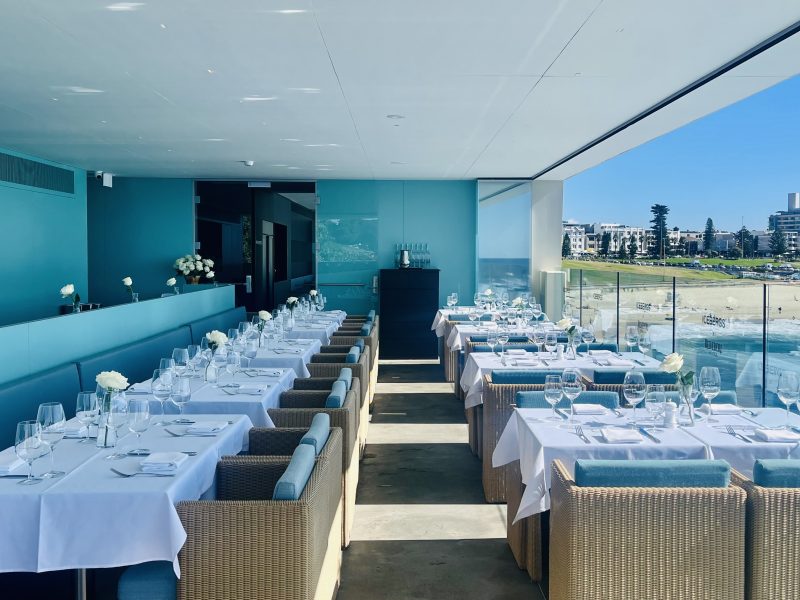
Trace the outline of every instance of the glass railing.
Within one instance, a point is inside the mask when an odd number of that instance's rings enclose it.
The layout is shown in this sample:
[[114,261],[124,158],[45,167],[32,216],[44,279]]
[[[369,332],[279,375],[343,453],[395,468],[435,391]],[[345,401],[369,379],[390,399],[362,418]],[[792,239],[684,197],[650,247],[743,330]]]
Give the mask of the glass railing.
[[800,284],[785,282],[761,282],[749,280],[714,280],[688,279],[585,269],[568,272],[565,305],[583,327],[591,327],[598,341],[617,342],[621,350],[626,349],[626,329],[634,326],[638,332],[647,332],[651,344],[650,353],[659,360],[673,351],[684,355],[686,369],[698,372],[703,366],[712,365],[720,369],[723,389],[736,390],[740,405],[755,406],[779,404],[776,394],[778,375],[782,369],[800,370]]

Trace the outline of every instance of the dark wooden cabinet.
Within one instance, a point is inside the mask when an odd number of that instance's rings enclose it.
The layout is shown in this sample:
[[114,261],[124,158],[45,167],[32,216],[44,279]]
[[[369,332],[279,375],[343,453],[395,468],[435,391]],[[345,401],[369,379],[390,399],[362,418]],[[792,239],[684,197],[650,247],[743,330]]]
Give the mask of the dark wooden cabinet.
[[438,308],[439,290],[439,269],[381,269],[380,274],[380,353],[382,358],[393,359],[409,359],[438,358],[438,348],[436,336],[430,327]]

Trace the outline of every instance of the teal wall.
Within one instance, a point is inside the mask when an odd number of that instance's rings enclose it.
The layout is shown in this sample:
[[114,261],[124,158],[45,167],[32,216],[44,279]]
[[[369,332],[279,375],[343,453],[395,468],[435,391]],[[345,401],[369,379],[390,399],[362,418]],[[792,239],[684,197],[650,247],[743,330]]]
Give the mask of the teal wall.
[[[456,290],[465,298],[473,296],[475,283],[476,198],[476,181],[402,181],[326,180],[317,182],[317,192],[320,202],[317,208],[318,276],[320,287],[334,306],[355,314],[362,314],[371,308],[377,308],[378,298],[372,291],[372,278],[380,268],[394,268],[395,243],[427,243],[432,256],[431,266],[440,269],[440,303],[444,303],[447,294]],[[324,283],[360,284],[355,286],[323,286]]]
[[196,320],[233,308],[235,304],[234,286],[220,286],[174,296],[121,305],[8,326],[0,328],[0,384],[11,381],[128,343],[167,331]]
[[41,318],[58,314],[59,305],[64,303],[58,290],[67,283],[73,283],[83,299],[88,294],[86,195],[86,176],[85,171],[7,150],[1,150],[5,153],[26,158],[72,170],[75,178],[75,194],[69,194],[44,190],[26,186],[0,182],[0,286],[0,325]]
[[89,270],[91,300],[106,305],[120,304],[129,301],[128,293],[120,281],[127,275],[134,281],[134,290],[140,294],[140,299],[155,298],[169,291],[164,282],[175,273],[171,267],[177,257],[194,251],[194,187],[191,179],[121,178],[114,177],[112,188],[106,188],[94,179],[90,179],[88,188]]

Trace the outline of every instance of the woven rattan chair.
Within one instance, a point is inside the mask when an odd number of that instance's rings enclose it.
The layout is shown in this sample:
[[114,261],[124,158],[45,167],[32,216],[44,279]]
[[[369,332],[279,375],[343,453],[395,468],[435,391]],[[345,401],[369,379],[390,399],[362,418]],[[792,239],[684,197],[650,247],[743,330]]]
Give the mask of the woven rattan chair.
[[369,348],[370,369],[369,386],[369,403],[371,406],[374,396],[378,380],[379,354],[379,332],[377,322],[378,317],[376,317],[375,325],[368,336],[361,336],[359,331],[354,334],[346,330],[335,332],[330,339],[330,345],[338,345],[350,347],[356,344],[358,340],[363,340],[366,348]]
[[744,597],[745,491],[736,485],[714,488],[579,487],[561,462],[555,459],[552,466],[550,532],[549,600],[605,599],[622,600],[668,599],[673,600],[719,600]]
[[[369,379],[370,375],[370,358],[368,352],[362,352],[357,363],[346,363],[345,360],[347,350],[336,352],[330,350],[315,354],[311,357],[311,361],[307,366],[312,377],[338,377],[342,367],[351,367],[353,378],[358,378],[360,385],[360,398],[365,398],[370,399]],[[337,348],[335,346],[327,348]]]
[[334,428],[298,501],[271,501],[275,484],[286,468],[289,460],[247,456],[222,458],[217,467],[217,501],[180,502],[176,508],[187,534],[187,540],[179,555],[181,577],[178,583],[177,596],[179,600],[223,598],[230,600],[282,600],[290,598],[300,600],[330,600],[337,592],[341,562],[342,480],[340,474],[343,432]]
[[443,337],[444,345],[443,356],[442,360],[443,364],[445,379],[446,382],[455,383],[458,388],[457,373],[457,367],[458,357],[460,350],[452,350],[447,347],[447,342],[455,325],[463,322],[448,320],[445,321]]
[[745,571],[746,591],[745,597],[749,600],[771,600],[800,598],[800,578],[796,575],[800,561],[800,488],[762,487],[738,473],[732,471],[732,481],[743,488],[747,495]]
[[309,391],[289,390],[281,394],[280,407],[268,409],[268,414],[277,428],[308,428],[314,416],[320,412],[326,412],[330,417],[331,426],[341,428],[343,437],[342,468],[344,483],[344,507],[342,539],[344,548],[349,545],[354,513],[359,471],[358,418],[357,396],[353,390],[349,391],[341,408],[325,408],[324,405],[328,395],[327,391]]

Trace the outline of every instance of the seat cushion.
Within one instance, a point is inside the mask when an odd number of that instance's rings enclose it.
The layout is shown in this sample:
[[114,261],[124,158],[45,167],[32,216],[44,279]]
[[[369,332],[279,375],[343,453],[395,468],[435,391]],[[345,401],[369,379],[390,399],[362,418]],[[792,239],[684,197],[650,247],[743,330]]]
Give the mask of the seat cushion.
[[341,380],[338,380],[333,383],[332,388],[325,402],[325,408],[341,408],[344,402],[347,392],[347,388],[345,382]]
[[360,335],[363,336],[368,336],[370,333],[373,325],[372,321],[368,321],[361,327],[360,331]]
[[618,345],[615,343],[599,343],[596,342],[592,343],[584,343],[578,344],[576,348],[577,352],[582,352],[584,353],[590,350],[607,350],[613,352],[618,352]]
[[[633,369],[615,369],[613,370],[595,370],[593,380],[595,384],[622,384],[626,373]],[[675,374],[653,369],[648,370],[640,369],[635,369],[643,373],[647,384],[654,384],[673,385],[677,382]]]
[[560,375],[564,372],[560,370],[531,370],[513,369],[504,370],[500,369],[491,371],[491,379],[493,384],[544,384],[547,375]]
[[345,357],[345,363],[352,364],[358,363],[360,356],[360,351],[356,346],[352,346]]
[[[619,405],[619,396],[616,392],[606,391],[584,391],[575,399],[575,403],[592,404],[599,404],[609,409],[616,409]],[[516,393],[515,402],[518,408],[548,408],[551,406],[545,401],[544,391],[521,391]],[[566,404],[566,400],[562,399],[560,404]]]
[[319,455],[328,439],[330,431],[330,416],[326,413],[317,413],[313,418],[308,431],[301,437],[300,444],[307,444],[313,447],[316,455]]
[[364,352],[365,344],[364,339],[359,339],[355,342],[354,346],[358,348],[360,352]]
[[[720,391],[718,395],[712,400],[712,404],[731,404],[738,405],[738,398],[735,391]],[[695,407],[699,407],[702,405],[707,403],[704,397],[700,394],[695,401]]]
[[306,485],[315,465],[315,452],[313,447],[308,444],[300,444],[294,451],[291,459],[286,469],[276,483],[273,493],[272,499],[278,501],[295,501],[299,499]]
[[755,461],[753,473],[753,479],[754,483],[763,487],[778,488],[800,488],[800,460],[782,459],[762,459]]
[[192,344],[199,344],[206,333],[215,330],[226,332],[231,328],[237,327],[240,322],[247,321],[246,307],[240,306],[205,318],[190,322],[189,325],[191,332]]
[[153,561],[130,566],[119,577],[117,600],[175,600],[177,595],[177,579],[171,562],[165,561]]
[[352,369],[347,367],[343,367],[340,371],[338,378],[339,380],[344,382],[347,390],[351,389],[352,383]]
[[[535,344],[531,343],[511,343],[506,345],[506,350],[510,349],[523,350],[527,352],[538,352],[538,348]],[[473,347],[473,351],[478,352],[491,352],[492,348],[487,345],[479,345]],[[500,347],[498,344],[495,348],[496,353],[500,351]]]
[[[530,342],[529,336],[509,336],[509,343],[526,343]],[[477,343],[486,343],[488,339],[488,335],[474,335],[467,338],[471,341]]]
[[585,487],[727,487],[730,482],[730,465],[722,460],[577,460],[575,466],[575,481],[578,486]]
[[376,311],[373,309],[369,311],[367,317],[369,321],[374,321],[376,315]]

